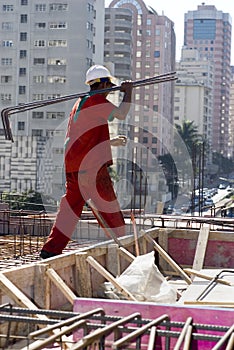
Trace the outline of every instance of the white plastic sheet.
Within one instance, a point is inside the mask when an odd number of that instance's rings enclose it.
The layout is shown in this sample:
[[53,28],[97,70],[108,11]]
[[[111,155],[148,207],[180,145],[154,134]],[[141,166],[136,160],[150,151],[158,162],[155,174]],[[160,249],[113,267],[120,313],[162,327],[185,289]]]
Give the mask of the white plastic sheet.
[[[147,254],[138,256],[134,260],[124,272],[117,278],[117,282],[122,286],[126,288],[137,300],[142,301],[147,301],[161,303],[172,303],[176,302],[177,296],[177,291],[170,285],[154,263],[154,252],[152,252]],[[115,289],[114,293],[118,294]]]

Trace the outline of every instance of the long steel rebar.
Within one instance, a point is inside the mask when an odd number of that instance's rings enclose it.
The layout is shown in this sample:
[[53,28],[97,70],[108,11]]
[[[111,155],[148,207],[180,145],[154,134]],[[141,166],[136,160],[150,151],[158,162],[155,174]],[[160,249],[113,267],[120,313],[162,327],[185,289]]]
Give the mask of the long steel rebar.
[[[114,86],[110,88],[103,89],[90,92],[84,92],[67,95],[60,97],[52,99],[43,100],[21,104],[3,109],[1,113],[2,120],[5,137],[7,140],[11,140],[13,143],[13,137],[11,128],[9,120],[9,116],[17,113],[50,105],[62,102],[64,102],[90,94],[102,93],[107,92],[112,92],[116,91],[121,90],[121,85],[117,86]],[[172,81],[177,80],[176,71],[167,73],[140,80],[133,81],[133,86],[134,88],[143,86],[148,85],[155,84]]]

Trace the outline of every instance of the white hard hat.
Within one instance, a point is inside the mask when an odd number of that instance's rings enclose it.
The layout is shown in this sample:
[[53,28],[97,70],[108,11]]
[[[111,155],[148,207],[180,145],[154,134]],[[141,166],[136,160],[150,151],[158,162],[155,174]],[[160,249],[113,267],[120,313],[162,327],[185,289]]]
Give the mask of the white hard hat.
[[92,85],[98,82],[110,81],[112,85],[116,85],[113,82],[114,77],[112,77],[109,70],[105,67],[101,65],[94,65],[90,67],[86,73],[86,81],[85,83],[89,85]]

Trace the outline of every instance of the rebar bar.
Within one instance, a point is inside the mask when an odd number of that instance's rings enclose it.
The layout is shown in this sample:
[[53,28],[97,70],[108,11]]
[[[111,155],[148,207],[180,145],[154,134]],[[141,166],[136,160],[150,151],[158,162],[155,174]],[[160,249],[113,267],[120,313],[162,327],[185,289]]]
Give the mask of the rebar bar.
[[[13,143],[13,137],[10,125],[9,118],[10,115],[25,111],[26,111],[62,102],[64,102],[90,94],[110,92],[121,90],[121,85],[116,86],[109,88],[88,92],[77,93],[56,98],[52,99],[36,101],[5,108],[1,112],[3,127],[6,140],[11,140]],[[133,81],[133,86],[134,88],[143,86],[148,85],[155,84],[172,81],[177,80],[176,72],[170,72],[164,74],[140,80]]]

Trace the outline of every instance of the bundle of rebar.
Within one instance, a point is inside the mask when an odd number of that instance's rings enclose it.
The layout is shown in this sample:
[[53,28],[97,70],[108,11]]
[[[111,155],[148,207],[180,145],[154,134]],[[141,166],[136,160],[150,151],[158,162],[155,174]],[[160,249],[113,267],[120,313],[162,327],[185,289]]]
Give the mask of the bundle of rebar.
[[[5,138],[9,140],[13,141],[13,137],[11,127],[10,128],[9,116],[13,114],[38,108],[58,103],[67,101],[84,96],[90,94],[90,92],[84,92],[80,93],[77,93],[56,98],[52,99],[43,100],[21,104],[3,109],[1,112],[2,121],[4,130]],[[176,71],[167,73],[140,80],[133,81],[133,88],[140,87],[147,85],[157,84],[172,81],[177,80]],[[110,92],[121,90],[121,85],[115,86],[108,88],[91,92],[92,94]]]

